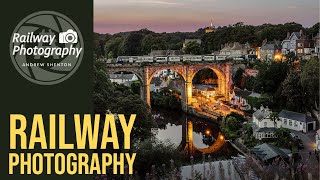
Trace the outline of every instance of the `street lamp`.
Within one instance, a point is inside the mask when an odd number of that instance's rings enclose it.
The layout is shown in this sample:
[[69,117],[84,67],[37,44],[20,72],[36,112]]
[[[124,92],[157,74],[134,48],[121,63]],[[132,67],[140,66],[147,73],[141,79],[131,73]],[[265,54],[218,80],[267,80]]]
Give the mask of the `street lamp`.
[[210,135],[210,130],[206,130],[205,134],[206,132],[206,135]]
[[219,138],[221,139],[219,140],[224,140],[224,136],[222,135],[221,134]]

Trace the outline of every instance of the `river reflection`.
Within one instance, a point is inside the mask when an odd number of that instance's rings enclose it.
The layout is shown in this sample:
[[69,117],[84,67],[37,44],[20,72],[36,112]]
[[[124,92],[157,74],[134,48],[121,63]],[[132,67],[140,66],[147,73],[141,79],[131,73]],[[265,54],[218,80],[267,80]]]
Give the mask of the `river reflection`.
[[236,156],[238,153],[230,144],[226,142],[223,136],[220,131],[220,125],[214,122],[209,122],[200,118],[195,117],[187,115],[183,112],[179,111],[171,111],[160,109],[153,108],[152,113],[153,117],[158,125],[158,129],[155,131],[157,140],[158,139],[161,141],[169,141],[174,144],[178,148],[185,151],[186,156],[193,156],[197,157],[202,155],[202,153],[211,154],[215,158],[219,158],[224,159],[229,158],[232,156]]

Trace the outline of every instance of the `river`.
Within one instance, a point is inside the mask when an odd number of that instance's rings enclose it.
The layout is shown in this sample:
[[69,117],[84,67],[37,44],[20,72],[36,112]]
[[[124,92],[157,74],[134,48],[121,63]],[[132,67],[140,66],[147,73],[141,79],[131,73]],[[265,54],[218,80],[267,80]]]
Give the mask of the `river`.
[[174,111],[156,108],[152,108],[152,114],[158,126],[158,129],[154,130],[157,139],[161,141],[169,141],[175,145],[178,148],[185,152],[186,157],[193,156],[196,160],[200,160],[204,151],[207,155],[209,154],[215,160],[229,159],[233,156],[237,156],[239,152],[231,146],[229,142],[225,141],[220,131],[220,125],[215,122],[209,122],[200,118],[194,116],[188,115],[182,111]]

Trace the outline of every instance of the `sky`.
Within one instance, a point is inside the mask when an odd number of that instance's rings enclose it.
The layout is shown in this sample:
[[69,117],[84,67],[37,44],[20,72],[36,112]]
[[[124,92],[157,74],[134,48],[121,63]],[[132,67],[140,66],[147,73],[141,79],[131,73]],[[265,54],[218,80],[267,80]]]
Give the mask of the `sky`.
[[94,0],[94,31],[100,33],[114,33],[138,30],[145,28],[157,32],[193,32],[201,28],[209,26],[212,20],[214,26],[223,26],[243,22],[250,25],[258,25],[266,23],[277,24],[289,22],[296,22],[301,24],[305,27],[310,27],[319,21],[319,0]]

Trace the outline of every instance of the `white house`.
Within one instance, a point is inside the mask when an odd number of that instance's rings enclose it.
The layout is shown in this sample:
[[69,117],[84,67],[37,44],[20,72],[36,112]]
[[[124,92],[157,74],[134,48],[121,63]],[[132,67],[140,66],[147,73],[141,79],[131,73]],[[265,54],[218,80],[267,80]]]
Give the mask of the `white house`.
[[123,84],[127,86],[130,86],[132,82],[138,80],[138,77],[134,74],[127,74],[122,73],[118,74],[111,74],[110,77],[110,81],[113,82],[120,84]]
[[288,31],[286,39],[283,40],[281,44],[282,46],[282,55],[285,55],[289,53],[290,52],[294,52],[296,55],[296,41],[301,37],[302,33],[298,32],[294,32],[290,34]]
[[242,110],[250,110],[251,108],[251,107],[248,102],[248,97],[255,97],[260,98],[261,96],[261,94],[256,93],[252,91],[244,90],[243,90],[239,88],[235,87],[232,92],[231,94],[230,92],[231,102],[232,104],[239,107]]
[[289,32],[286,39],[282,41],[281,46],[282,44],[282,55],[285,55],[289,53],[290,52],[294,52],[295,55],[300,58],[302,57],[306,58],[310,58],[311,53],[314,51],[314,40],[310,39],[304,34],[302,30],[298,31],[300,32],[292,32],[290,36]]
[[281,123],[278,121],[274,122],[274,121],[270,119],[270,114],[271,116],[272,112],[268,107],[264,108],[262,105],[259,109],[253,113],[253,122],[252,126],[253,130],[253,134],[255,138],[260,140],[266,138],[274,138],[274,133],[275,129],[281,127]]
[[278,115],[278,116],[281,121],[282,127],[285,128],[297,131],[307,132],[313,130],[315,130],[316,126],[316,121],[309,116],[305,114],[295,112],[284,110],[282,110]]
[[320,130],[319,128],[316,132],[315,138],[316,142],[316,148],[319,152],[320,150]]

